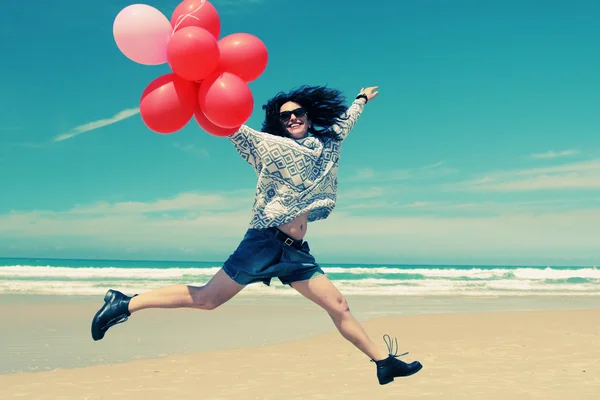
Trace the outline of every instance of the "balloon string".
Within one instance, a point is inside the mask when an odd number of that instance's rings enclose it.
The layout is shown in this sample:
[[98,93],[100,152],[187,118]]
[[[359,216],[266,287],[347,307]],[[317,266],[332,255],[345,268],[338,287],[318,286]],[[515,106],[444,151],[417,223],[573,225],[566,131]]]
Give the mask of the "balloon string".
[[186,14],[183,14],[178,17],[174,28],[172,34],[174,34],[176,30],[177,30],[179,26],[185,19],[189,17],[194,19],[199,20],[199,18],[193,15],[195,13],[201,9],[201,8],[204,4],[206,0],[201,0],[200,4],[195,10],[190,13]]

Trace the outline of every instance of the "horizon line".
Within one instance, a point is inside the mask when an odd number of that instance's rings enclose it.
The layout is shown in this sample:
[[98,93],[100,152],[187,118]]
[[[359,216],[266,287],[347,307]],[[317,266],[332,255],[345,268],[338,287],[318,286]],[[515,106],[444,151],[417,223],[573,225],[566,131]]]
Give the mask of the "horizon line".
[[[530,264],[514,263],[508,264],[504,263],[492,264],[446,263],[373,263],[351,263],[329,262],[320,262],[319,265],[334,265],[373,266],[380,266],[384,265],[395,266],[430,266],[434,267],[438,266],[481,267],[498,267],[498,266],[513,267],[552,268],[550,267],[567,268],[598,268],[597,264],[560,265],[556,264]],[[215,261],[209,260],[205,261],[193,260],[161,259],[135,259],[99,258],[68,258],[46,257],[8,257],[0,256],[0,259],[30,259],[53,260],[78,261],[110,261],[117,262],[122,261],[131,262],[162,262],[185,263],[213,263],[222,264],[226,261]]]

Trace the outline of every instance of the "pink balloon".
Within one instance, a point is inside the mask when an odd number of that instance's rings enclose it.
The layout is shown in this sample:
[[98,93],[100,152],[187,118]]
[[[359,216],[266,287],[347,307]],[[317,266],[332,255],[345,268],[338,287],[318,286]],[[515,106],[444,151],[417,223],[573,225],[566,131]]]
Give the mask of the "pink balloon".
[[172,33],[172,28],[169,21],[165,15],[155,8],[144,4],[135,4],[124,8],[117,16],[114,21],[113,28],[113,35],[116,43],[121,52],[131,60],[140,64],[151,65],[158,65],[167,62],[167,45]]
[[194,26],[190,26],[177,31],[173,35],[168,45],[167,50],[168,61],[172,71],[186,80],[195,81],[199,81],[203,79],[213,72],[218,65],[219,61],[219,51],[218,42],[211,33],[204,29]]
[[234,33],[219,40],[220,59],[219,70],[225,72],[230,72],[238,76],[247,82],[253,81],[261,75],[266,68],[268,60],[268,54],[266,46],[260,39],[253,35],[245,33]]
[[149,84],[144,91],[141,97],[140,104],[140,113],[143,120],[148,128],[158,133],[165,134],[172,133],[184,127],[191,119],[195,110],[198,106],[197,101],[197,92],[198,86],[196,83],[185,80],[172,73],[169,73],[158,77]]
[[211,3],[205,0],[183,0],[175,9],[172,15],[170,22],[175,32],[186,27],[195,26],[208,30],[217,40],[220,34],[220,18],[216,9]]
[[198,94],[198,103],[207,118],[215,125],[225,128],[233,128],[241,125],[248,120],[251,115],[254,105],[253,96],[248,84],[236,75],[227,72],[223,73],[218,72],[211,75],[201,82]]
[[211,122],[204,114],[202,110],[199,108],[195,111],[194,116],[196,121],[201,128],[208,133],[214,136],[222,137],[229,136],[238,131],[240,127],[228,128],[224,128],[216,125]]

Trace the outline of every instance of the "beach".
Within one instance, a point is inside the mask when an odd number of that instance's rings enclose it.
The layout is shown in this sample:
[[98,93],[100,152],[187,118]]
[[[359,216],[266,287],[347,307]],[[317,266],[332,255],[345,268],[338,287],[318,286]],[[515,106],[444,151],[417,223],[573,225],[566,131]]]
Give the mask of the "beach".
[[349,297],[350,307],[375,342],[385,348],[382,337],[385,333],[398,340],[398,353],[410,352],[401,358],[406,361],[419,360],[425,367],[417,374],[380,387],[375,376],[375,364],[339,335],[326,314],[301,296],[249,296],[237,298],[214,311],[184,310],[147,310],[134,315],[125,323],[111,328],[103,340],[94,343],[89,334],[89,323],[100,299],[93,296],[34,296],[4,295],[1,300],[3,372],[0,376],[0,398],[5,399],[206,399],[377,399],[400,398],[469,399],[597,399],[600,392],[600,307],[597,297],[425,297]]

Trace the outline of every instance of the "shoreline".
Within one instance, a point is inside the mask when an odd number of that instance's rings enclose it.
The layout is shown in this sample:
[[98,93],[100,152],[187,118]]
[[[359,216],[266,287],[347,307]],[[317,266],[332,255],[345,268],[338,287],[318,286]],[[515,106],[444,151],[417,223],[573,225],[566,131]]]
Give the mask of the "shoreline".
[[[129,321],[111,328],[103,340],[95,342],[90,338],[89,327],[92,316],[101,305],[102,296],[7,295],[0,297],[0,319],[11,322],[0,335],[0,349],[7,356],[0,361],[0,375],[87,367],[98,365],[116,364],[138,360],[235,349],[249,349],[280,344],[298,340],[309,340],[316,335],[338,333],[328,316],[324,311],[299,295],[237,297],[214,311],[185,309],[167,310],[163,309],[147,310],[132,315]],[[539,310],[592,310],[600,308],[597,298],[591,296],[525,297],[465,297],[347,296],[350,307],[356,318],[364,324],[379,318],[422,316],[466,315],[511,312],[527,312]]]
[[327,332],[274,344],[243,348],[233,348],[137,360],[121,363],[60,370],[0,375],[0,398],[71,399],[87,399],[124,398],[131,400],[202,398],[213,399],[281,399],[284,393],[286,399],[424,399],[525,399],[536,398],[554,400],[575,397],[579,399],[596,399],[600,389],[600,348],[593,345],[600,340],[596,321],[600,320],[600,308],[586,310],[554,310],[439,314],[375,317],[364,322],[365,329],[377,344],[383,346],[381,336],[386,333],[398,339],[399,353],[409,350],[410,354],[401,358],[406,361],[419,360],[425,365],[422,371],[410,378],[398,378],[390,384],[381,386],[377,383],[374,364],[336,332]]

